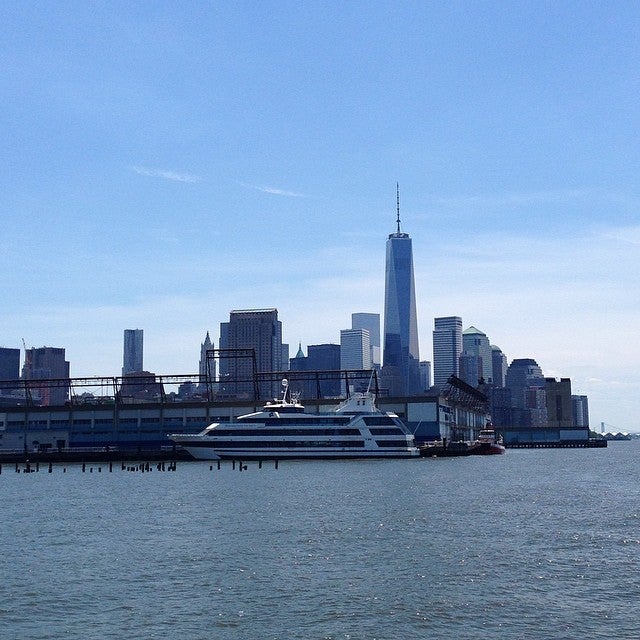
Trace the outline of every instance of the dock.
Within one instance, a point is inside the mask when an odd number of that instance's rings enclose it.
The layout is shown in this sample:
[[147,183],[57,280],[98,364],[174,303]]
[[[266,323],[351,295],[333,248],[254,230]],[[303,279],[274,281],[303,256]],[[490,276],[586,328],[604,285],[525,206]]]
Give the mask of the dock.
[[606,448],[608,445],[607,440],[602,438],[594,438],[586,440],[574,440],[552,441],[514,442],[504,443],[508,449],[538,448]]

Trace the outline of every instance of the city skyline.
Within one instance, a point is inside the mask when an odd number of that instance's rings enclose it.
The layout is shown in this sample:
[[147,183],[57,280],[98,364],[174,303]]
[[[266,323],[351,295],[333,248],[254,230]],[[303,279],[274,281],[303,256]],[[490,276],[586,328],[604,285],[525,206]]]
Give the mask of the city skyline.
[[431,359],[433,318],[455,315],[486,333],[510,360],[534,357],[547,377],[571,377],[574,393],[588,396],[592,423],[606,422],[619,430],[640,431],[638,348],[629,334],[639,315],[640,196],[637,185],[639,151],[636,141],[640,8],[632,3],[490,3],[387,3],[341,7],[321,3],[199,6],[143,5],[94,8],[74,3],[7,5],[0,8],[1,49],[6,71],[0,83],[5,115],[5,156],[2,165],[0,261],[6,307],[0,319],[0,345],[8,347],[52,345],[64,347],[74,376],[117,375],[122,365],[122,330],[135,325],[145,329],[145,369],[167,373],[196,370],[198,346],[234,308],[278,308],[287,344],[321,344],[335,341],[355,310],[383,314],[384,241],[393,222],[395,182],[403,189],[403,219],[412,237],[420,350],[424,359]]

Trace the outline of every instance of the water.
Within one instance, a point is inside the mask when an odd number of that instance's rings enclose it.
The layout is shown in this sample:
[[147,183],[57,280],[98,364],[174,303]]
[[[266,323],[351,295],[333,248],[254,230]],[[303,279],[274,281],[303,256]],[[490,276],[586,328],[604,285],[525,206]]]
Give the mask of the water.
[[179,463],[177,472],[127,473],[120,470],[82,473],[80,466],[54,467],[53,473],[16,474],[12,465],[4,465],[0,477],[0,636],[10,638],[202,638],[329,639],[448,638],[558,639],[639,638],[640,626],[635,606],[640,596],[640,442],[625,442],[594,450],[508,450],[505,456],[387,461],[305,462],[249,464],[247,471],[210,468],[210,463]]

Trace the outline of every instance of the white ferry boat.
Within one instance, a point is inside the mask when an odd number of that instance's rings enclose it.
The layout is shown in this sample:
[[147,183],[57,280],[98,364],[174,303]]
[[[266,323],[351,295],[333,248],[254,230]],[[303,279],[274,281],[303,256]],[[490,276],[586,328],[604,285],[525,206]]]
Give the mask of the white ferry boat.
[[170,434],[169,438],[183,447],[196,459],[214,460],[221,459],[246,460],[289,459],[390,458],[418,457],[420,451],[415,445],[413,436],[395,414],[377,409],[374,394],[369,392],[353,393],[331,413],[321,414],[307,413],[296,397],[291,398],[287,381],[283,380],[283,394],[281,400],[266,404],[260,411],[238,417],[234,422],[213,423],[197,434]]

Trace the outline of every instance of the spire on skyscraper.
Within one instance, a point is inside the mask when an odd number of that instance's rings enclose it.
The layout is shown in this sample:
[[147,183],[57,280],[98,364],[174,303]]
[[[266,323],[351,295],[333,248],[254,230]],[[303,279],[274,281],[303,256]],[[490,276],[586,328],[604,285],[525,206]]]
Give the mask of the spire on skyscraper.
[[398,236],[401,232],[400,223],[400,213],[399,192],[399,184],[397,181],[396,185],[396,189],[397,193],[396,192],[397,208],[397,232]]

